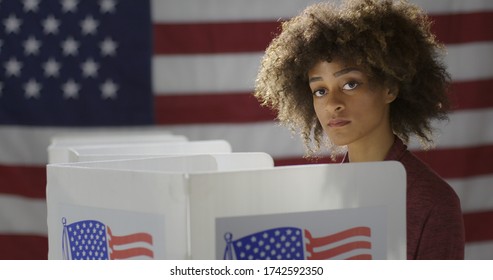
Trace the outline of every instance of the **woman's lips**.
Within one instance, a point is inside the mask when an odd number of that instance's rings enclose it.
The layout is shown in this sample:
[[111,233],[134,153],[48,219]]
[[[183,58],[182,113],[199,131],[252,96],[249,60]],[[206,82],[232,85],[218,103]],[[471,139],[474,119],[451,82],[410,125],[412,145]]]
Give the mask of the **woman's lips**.
[[328,126],[333,128],[342,127],[350,123],[350,121],[349,120],[339,119],[333,119],[328,122]]

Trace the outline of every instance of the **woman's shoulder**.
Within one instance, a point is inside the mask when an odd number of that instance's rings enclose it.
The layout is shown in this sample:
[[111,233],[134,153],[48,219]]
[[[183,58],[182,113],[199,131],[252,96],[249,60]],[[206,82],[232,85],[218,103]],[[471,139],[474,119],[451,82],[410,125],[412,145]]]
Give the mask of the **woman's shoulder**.
[[406,170],[408,199],[415,197],[424,202],[429,202],[435,204],[442,202],[446,203],[450,203],[450,201],[458,201],[458,196],[450,185],[430,167],[425,163],[410,152],[408,150],[400,160],[400,161],[404,166]]

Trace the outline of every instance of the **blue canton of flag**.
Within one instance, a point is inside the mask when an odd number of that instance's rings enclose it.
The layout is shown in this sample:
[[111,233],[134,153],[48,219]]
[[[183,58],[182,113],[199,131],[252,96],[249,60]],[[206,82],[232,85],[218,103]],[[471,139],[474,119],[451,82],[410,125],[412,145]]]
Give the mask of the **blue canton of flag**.
[[130,125],[151,124],[153,120],[153,96],[151,86],[151,30],[150,5],[148,0],[132,1],[102,0],[5,0],[0,2],[0,124],[41,125],[63,126]]
[[304,259],[304,246],[302,230],[298,228],[290,227],[285,227],[281,228],[276,228],[259,232],[254,234],[249,235],[233,242],[231,234],[226,234],[225,238],[228,244],[224,258],[227,259],[233,259],[233,247],[237,260],[265,260],[271,259],[294,260],[300,260]]
[[71,224],[66,226],[63,239],[67,238],[69,242],[62,242],[69,248],[63,248],[65,259],[72,259],[76,260],[89,259],[94,259],[105,260],[109,259],[106,226],[100,222],[91,220]]

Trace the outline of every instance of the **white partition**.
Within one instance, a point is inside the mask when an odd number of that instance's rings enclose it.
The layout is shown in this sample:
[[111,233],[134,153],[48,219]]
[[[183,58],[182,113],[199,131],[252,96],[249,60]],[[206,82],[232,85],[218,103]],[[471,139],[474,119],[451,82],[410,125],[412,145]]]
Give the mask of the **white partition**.
[[[270,156],[263,154],[232,154],[200,155],[48,165],[47,203],[48,207],[49,259],[76,258],[77,253],[89,252],[91,247],[74,243],[78,239],[90,242],[79,235],[90,234],[96,226],[104,229],[102,237],[109,241],[102,245],[107,252],[116,252],[116,255],[103,255],[107,258],[128,258],[126,249],[132,249],[133,257],[148,259],[266,259],[270,258],[305,259],[406,259],[406,201],[405,170],[399,162],[392,162],[308,165],[273,168]],[[289,255],[290,246],[297,249]]]
[[225,153],[203,154],[173,154],[153,156],[145,155],[141,155],[135,158],[102,160],[100,161],[86,161],[61,165],[73,168],[108,169],[115,170],[133,171],[137,172],[144,171],[163,172],[167,173],[171,172],[180,173],[192,173],[218,171],[252,170],[270,168],[274,168],[274,162],[271,156],[265,153]]
[[397,162],[333,164],[285,167],[266,170],[208,174],[195,174],[190,177],[191,235],[192,257],[196,259],[327,259],[406,259],[406,178],[404,166]]
[[148,139],[155,140],[161,137],[165,138],[174,134],[169,131],[158,128],[143,128],[135,129],[125,128],[127,129],[103,128],[105,129],[82,131],[77,130],[77,132],[56,135],[52,137],[51,144],[55,146],[80,145],[83,144],[101,144],[108,143],[106,144],[122,142],[124,143],[133,142],[140,142],[144,139]]
[[[229,153],[209,155],[185,155],[126,160],[57,164],[48,164],[47,169],[47,191],[49,259],[71,259],[91,257],[107,259],[114,258],[127,258],[182,259],[188,259],[191,255],[189,240],[189,203],[188,178],[191,172],[209,172],[248,169],[273,168],[273,159],[265,153]],[[116,254],[110,255],[110,251]]]
[[180,135],[174,135],[166,131],[160,130],[132,130],[128,131],[112,131],[102,132],[104,131],[82,133],[65,135],[59,135],[52,138],[49,146],[47,149],[49,163],[60,163],[69,162],[69,149],[87,146],[102,145],[147,143],[180,142],[188,141],[187,137]]
[[73,147],[68,150],[68,154],[69,162],[92,161],[114,159],[134,158],[134,157],[167,155],[188,154],[221,153],[231,153],[232,151],[231,145],[226,140],[209,140],[205,141],[170,142],[162,143],[144,143],[122,144]]

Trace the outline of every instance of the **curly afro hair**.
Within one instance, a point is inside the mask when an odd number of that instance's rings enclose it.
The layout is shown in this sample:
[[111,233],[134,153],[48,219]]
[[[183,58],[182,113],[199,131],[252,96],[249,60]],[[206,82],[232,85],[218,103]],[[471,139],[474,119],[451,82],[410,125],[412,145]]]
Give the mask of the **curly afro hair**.
[[[431,121],[435,119],[446,120],[449,107],[447,91],[450,81],[450,77],[442,61],[444,48],[430,31],[431,21],[420,8],[405,1],[377,0],[349,0],[338,6],[327,3],[320,3],[309,6],[299,15],[283,23],[280,34],[272,41],[265,53],[257,76],[254,95],[262,104],[275,110],[279,121],[302,136],[308,156],[318,152],[325,139],[322,127],[315,114],[312,96],[309,85],[307,72],[319,61],[331,61],[335,58],[357,65],[377,84],[390,85],[397,89],[398,97],[390,104],[390,123],[395,134],[405,142],[412,136],[416,136],[426,148],[432,141],[432,132]],[[329,143],[327,148],[333,153],[336,147]]]

